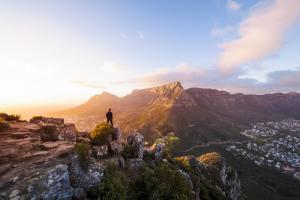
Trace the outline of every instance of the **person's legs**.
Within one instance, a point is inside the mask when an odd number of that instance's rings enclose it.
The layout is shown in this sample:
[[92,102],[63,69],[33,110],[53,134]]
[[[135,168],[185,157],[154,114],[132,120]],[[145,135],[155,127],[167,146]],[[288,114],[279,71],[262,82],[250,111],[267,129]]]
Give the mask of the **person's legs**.
[[107,125],[109,123],[109,119],[107,117],[106,123],[107,121]]
[[109,120],[111,124],[112,127],[113,125],[113,120],[112,119]]

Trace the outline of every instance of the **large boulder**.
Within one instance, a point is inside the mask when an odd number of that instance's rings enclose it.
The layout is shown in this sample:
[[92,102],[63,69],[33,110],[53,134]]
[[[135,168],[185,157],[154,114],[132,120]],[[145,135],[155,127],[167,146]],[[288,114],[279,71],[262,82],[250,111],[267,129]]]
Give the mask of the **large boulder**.
[[93,187],[97,186],[101,181],[104,175],[104,170],[105,168],[103,162],[95,160],[94,158],[90,157],[89,159],[89,163],[87,169],[84,169],[81,167],[79,159],[77,155],[76,155],[72,157],[71,163],[69,167],[71,185],[75,188],[82,188],[86,190],[88,190]]
[[139,133],[136,133],[129,135],[127,139],[127,143],[132,146],[134,157],[139,159],[143,159],[144,140],[144,136]]
[[94,158],[100,159],[105,157],[108,156],[108,145],[103,145],[99,146],[92,146],[92,154]]
[[40,137],[42,142],[49,142],[58,141],[59,139],[59,135],[60,133],[58,129],[57,130],[57,126],[53,125],[47,125],[43,126],[40,133]]
[[52,142],[60,140],[60,141],[64,141],[73,143],[76,142],[77,136],[77,131],[74,124],[65,124],[58,126],[59,125],[50,124],[46,124],[48,125],[43,125],[40,131],[40,137],[42,142]]
[[73,196],[73,189],[71,186],[69,178],[68,166],[66,165],[57,165],[52,169],[48,171],[47,175],[44,176],[39,179],[34,184],[30,185],[29,185],[27,189],[28,193],[26,196],[30,199],[38,199],[51,200],[55,199],[62,200],[71,200]]
[[75,124],[68,123],[58,127],[59,134],[58,138],[60,139],[58,140],[61,140],[69,142],[76,142],[77,136],[77,131],[75,127]]

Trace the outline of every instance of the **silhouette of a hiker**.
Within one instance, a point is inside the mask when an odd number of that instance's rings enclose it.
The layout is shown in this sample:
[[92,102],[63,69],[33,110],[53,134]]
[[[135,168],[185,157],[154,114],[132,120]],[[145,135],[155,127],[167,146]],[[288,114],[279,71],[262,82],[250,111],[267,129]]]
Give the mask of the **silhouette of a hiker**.
[[111,109],[108,109],[110,110],[106,113],[107,123],[111,122],[110,123],[112,127],[113,125],[113,112],[112,114]]

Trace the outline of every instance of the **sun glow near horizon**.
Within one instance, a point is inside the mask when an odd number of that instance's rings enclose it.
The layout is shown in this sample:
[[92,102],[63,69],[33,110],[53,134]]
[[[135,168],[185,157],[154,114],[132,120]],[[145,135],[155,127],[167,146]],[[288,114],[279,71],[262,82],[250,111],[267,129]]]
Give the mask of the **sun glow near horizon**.
[[[113,3],[109,1],[93,2],[77,1],[72,3],[59,1],[0,1],[0,83],[1,87],[0,108],[38,107],[50,105],[65,106],[82,103],[92,96],[106,91],[121,96],[129,93],[134,89],[149,87],[179,80],[186,87],[206,87],[227,90],[231,92],[260,93],[299,91],[300,58],[296,52],[300,51],[299,27],[300,3],[296,0],[254,1],[250,3],[245,1],[216,2],[211,0],[206,3],[174,1],[173,4],[156,1],[129,4],[124,1]],[[261,47],[255,43],[262,40],[262,36],[248,37],[250,33],[256,33],[257,31],[263,35],[270,35],[269,40],[279,44],[263,52],[256,50]],[[217,63],[220,56],[224,62],[238,63],[230,67],[233,71],[225,75],[221,74]],[[242,56],[235,51],[248,46]],[[249,21],[253,22],[250,27],[242,25]],[[282,20],[274,20],[283,16],[290,16]],[[278,34],[268,34],[277,30]],[[253,59],[252,52],[256,53]]]

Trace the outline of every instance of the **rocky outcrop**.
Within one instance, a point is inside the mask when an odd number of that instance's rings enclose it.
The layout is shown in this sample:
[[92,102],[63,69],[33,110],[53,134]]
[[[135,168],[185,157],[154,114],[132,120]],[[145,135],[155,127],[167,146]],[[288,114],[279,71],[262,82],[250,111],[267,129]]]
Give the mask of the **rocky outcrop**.
[[71,186],[69,178],[69,174],[68,167],[67,165],[58,165],[53,168],[54,169],[49,170],[46,176],[42,177],[41,177],[33,184],[29,185],[27,189],[28,193],[27,192],[24,196],[31,199],[42,199],[46,200],[61,199],[71,199],[73,196],[74,190]]
[[75,127],[75,124],[71,124],[71,123],[64,124],[64,119],[58,118],[37,117],[32,119],[31,118],[30,122],[38,125],[41,127],[39,132],[40,132],[41,139],[43,142],[56,141],[61,140],[59,141],[76,142],[77,136],[77,131]]
[[[240,184],[240,180],[238,179],[237,172],[228,165],[223,157],[219,155],[220,156],[217,161],[213,158],[214,159],[211,163],[210,160],[203,160],[202,156],[197,158],[193,156],[186,156],[177,158],[178,162],[183,163],[183,171],[188,169],[188,173],[200,178],[200,180],[204,180],[215,186],[218,191],[226,196],[227,199],[233,200],[237,200],[242,199],[242,193]],[[197,187],[194,186],[195,194],[200,194],[199,187],[197,193]],[[193,182],[193,185],[197,185],[198,183]],[[217,153],[208,153],[215,155]],[[200,199],[199,195],[196,199]],[[203,155],[204,157],[207,155]]]
[[237,172],[228,165],[227,165],[225,160],[223,157],[222,167],[219,172],[219,175],[222,182],[222,187],[229,199],[233,200],[237,200],[240,198],[241,194],[241,186],[239,178],[238,180]]
[[96,160],[91,157],[90,156],[89,161],[87,169],[83,169],[80,165],[80,162],[77,155],[76,154],[73,158],[72,156],[71,162],[69,166],[70,179],[72,187],[77,188],[84,188],[82,189],[87,190],[90,188],[97,186],[101,181],[103,177],[104,173],[104,165],[102,161]]
[[129,135],[127,139],[127,142],[129,146],[130,144],[133,150],[134,157],[139,159],[143,159],[144,140],[143,134],[142,136],[140,133],[136,133]]
[[48,124],[63,125],[64,123],[64,119],[62,118],[53,118],[49,117],[35,116],[37,117],[33,117],[32,120],[31,118],[29,122],[32,123],[44,123]]
[[154,156],[155,160],[158,161],[162,160],[166,149],[164,148],[166,148],[164,143],[159,143],[155,144],[152,148],[152,149]]

